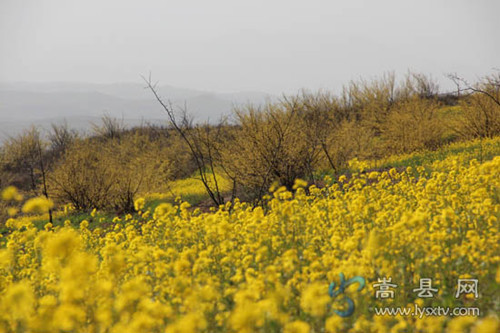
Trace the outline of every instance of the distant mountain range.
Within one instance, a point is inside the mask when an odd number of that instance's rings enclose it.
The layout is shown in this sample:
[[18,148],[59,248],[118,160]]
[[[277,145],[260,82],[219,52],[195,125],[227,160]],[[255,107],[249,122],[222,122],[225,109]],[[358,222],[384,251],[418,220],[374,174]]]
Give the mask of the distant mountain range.
[[[143,122],[166,122],[166,115],[150,91],[144,88],[143,84],[135,83],[95,84],[68,82],[42,83],[18,82],[0,83],[0,140],[18,133],[23,129],[33,125],[43,128],[49,128],[51,123],[60,123],[66,121],[70,127],[84,131],[89,129],[92,123],[97,123],[104,114],[121,119],[128,125],[137,125]],[[169,101],[177,108],[185,106],[190,114],[194,116],[196,121],[216,121],[223,115],[228,115],[234,106],[241,105],[248,103],[261,104],[275,97],[266,93],[258,92],[219,93],[187,89],[164,85],[159,87],[160,94],[165,101]]]

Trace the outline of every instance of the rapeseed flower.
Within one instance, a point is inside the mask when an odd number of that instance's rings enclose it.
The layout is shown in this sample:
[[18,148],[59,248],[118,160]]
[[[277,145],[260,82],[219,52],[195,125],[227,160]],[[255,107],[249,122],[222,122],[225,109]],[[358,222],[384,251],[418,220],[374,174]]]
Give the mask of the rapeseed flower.
[[29,199],[23,206],[22,211],[25,213],[45,213],[47,212],[54,207],[54,205],[53,201],[44,197],[37,197],[35,198]]
[[[147,208],[146,199],[136,205],[143,213],[112,218],[99,216],[100,225],[90,231],[89,221],[72,218],[62,225],[39,222],[42,217],[15,215],[5,222],[0,251],[0,331],[150,332],[312,332],[348,332],[459,331],[486,332],[499,330],[493,296],[500,283],[500,203],[498,199],[500,156],[487,161],[468,163],[469,153],[439,160],[423,168],[351,175],[320,188],[299,181],[295,192],[279,187],[268,198],[264,207],[255,207],[238,200],[208,212],[192,211],[187,203],[162,203],[155,209]],[[383,277],[390,277],[397,286],[391,305],[427,306],[427,301],[419,300],[412,292],[422,278],[430,277],[437,291],[431,304],[439,306],[473,306],[481,309],[481,317],[431,317],[375,316],[371,307],[384,301],[375,299],[372,283]],[[478,278],[481,298],[471,295],[454,300],[455,281],[460,278]],[[358,283],[352,283],[339,297],[330,297],[328,287],[333,280],[339,288],[339,273],[343,273],[347,280],[359,276],[366,280],[365,288],[358,291]],[[339,317],[334,310],[343,310],[347,303],[344,296],[349,297],[357,307],[350,318]],[[49,207],[46,200],[41,204],[35,202],[32,207]],[[369,164],[363,161],[356,161],[359,170]]]

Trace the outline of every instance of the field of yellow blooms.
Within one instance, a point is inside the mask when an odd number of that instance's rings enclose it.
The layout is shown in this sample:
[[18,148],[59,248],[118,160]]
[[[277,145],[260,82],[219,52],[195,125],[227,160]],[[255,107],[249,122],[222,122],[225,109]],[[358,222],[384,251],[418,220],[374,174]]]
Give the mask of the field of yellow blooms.
[[[500,156],[481,162],[455,155],[433,163],[430,169],[422,167],[382,171],[360,172],[334,181],[327,179],[329,185],[319,189],[297,180],[294,193],[281,188],[274,189],[264,207],[253,208],[245,203],[235,202],[208,213],[203,213],[184,202],[177,205],[162,203],[152,211],[144,209],[145,199],[136,201],[137,214],[115,219],[111,226],[90,228],[87,221],[55,228],[48,222],[43,229],[36,228],[30,220],[12,210],[0,250],[0,332],[359,332],[498,332],[500,307]],[[374,307],[408,307],[417,304],[423,307],[478,307],[481,316],[377,316]],[[375,284],[385,276],[397,285],[393,299],[377,299]],[[455,297],[458,278],[478,279],[478,298],[469,294]],[[419,287],[419,278],[432,278],[432,287],[438,290],[432,298],[419,298],[412,290]],[[336,297],[329,296],[329,286],[339,287],[341,273],[346,280],[362,277],[367,284],[353,283]],[[36,197],[25,203],[23,212],[44,211],[53,204],[48,200]],[[11,187],[3,193],[3,199],[13,203],[23,198]],[[348,308],[350,300],[355,307],[351,316],[338,315]]]

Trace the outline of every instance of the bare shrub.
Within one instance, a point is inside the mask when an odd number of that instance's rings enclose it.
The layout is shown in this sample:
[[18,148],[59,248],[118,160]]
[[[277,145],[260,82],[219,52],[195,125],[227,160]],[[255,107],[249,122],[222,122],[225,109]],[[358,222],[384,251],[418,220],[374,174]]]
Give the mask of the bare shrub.
[[500,72],[484,77],[478,84],[470,85],[464,80],[456,76],[451,76],[458,86],[458,92],[462,91],[468,94],[458,102],[463,112],[461,118],[455,125],[455,129],[458,134],[465,138],[478,137],[492,137],[500,134]]
[[382,139],[385,145],[385,148],[388,153],[406,153],[420,149],[432,149],[437,147],[442,140],[444,129],[438,117],[439,103],[431,99],[423,99],[414,97],[396,104],[388,116],[383,128]]
[[107,139],[120,139],[126,128],[124,124],[123,119],[121,120],[112,117],[108,115],[104,115],[101,119],[101,124],[92,124],[92,128],[95,135]]
[[134,201],[138,193],[151,188],[157,179],[164,179],[165,181],[169,178],[170,166],[162,156],[162,150],[160,146],[152,144],[145,136],[134,135],[120,140],[110,140],[102,142],[98,140],[81,140],[70,147],[66,152],[57,166],[51,173],[49,179],[49,185],[54,197],[60,201],[72,203],[77,210],[87,210],[92,208],[122,212],[130,212],[134,210]]

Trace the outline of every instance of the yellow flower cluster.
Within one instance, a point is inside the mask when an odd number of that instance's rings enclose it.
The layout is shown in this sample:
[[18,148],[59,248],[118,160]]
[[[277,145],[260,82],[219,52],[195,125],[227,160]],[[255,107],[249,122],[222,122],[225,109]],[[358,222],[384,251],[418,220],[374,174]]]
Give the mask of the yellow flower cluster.
[[36,197],[28,200],[24,205],[22,211],[25,213],[45,213],[51,209],[53,208],[54,204],[51,200],[44,197]]
[[14,186],[9,186],[2,191],[2,195],[1,196],[2,200],[9,201],[20,201],[24,198],[23,197]]
[[[200,186],[200,177],[196,172],[192,177],[184,179],[180,179],[169,182],[167,186],[162,193],[148,193],[147,198],[149,200],[169,200],[173,201],[182,198],[188,197],[192,200],[197,201],[201,198],[206,198],[206,190],[204,186]],[[223,177],[224,173],[220,171],[217,176],[217,184],[221,192],[229,192],[232,188],[232,181],[226,177]],[[212,173],[209,173],[207,177],[207,181],[210,186],[214,186]]]
[[[481,163],[475,160],[464,165],[452,157],[436,162],[430,175],[422,169],[401,171],[393,170],[354,175],[320,189],[297,181],[294,194],[278,188],[265,207],[254,208],[237,200],[210,213],[195,212],[185,203],[180,205],[162,204],[153,211],[141,211],[138,215],[116,220],[110,227],[90,230],[87,220],[73,226],[54,227],[49,225],[41,231],[28,223],[9,223],[10,230],[0,251],[0,332],[253,332],[431,332],[472,330],[478,332],[493,332],[499,329],[498,310],[500,247],[499,217],[500,213],[500,157]],[[375,316],[373,306],[407,306],[415,303],[431,306],[474,306],[480,308],[482,317],[448,317]],[[366,279],[366,288],[357,292],[357,285],[346,288],[345,293],[357,306],[351,317],[341,318],[333,310],[343,310],[346,302],[328,295],[329,284],[334,281],[338,287],[340,272],[348,279],[358,275]],[[455,280],[464,276],[478,278],[480,297],[476,299],[454,298]],[[373,285],[379,277],[390,277],[398,286],[394,300],[375,299]],[[421,300],[412,292],[421,277],[433,278],[433,287],[440,289],[434,298]],[[40,202],[32,206],[46,209],[50,204]],[[145,201],[137,200],[136,207],[143,210]]]

